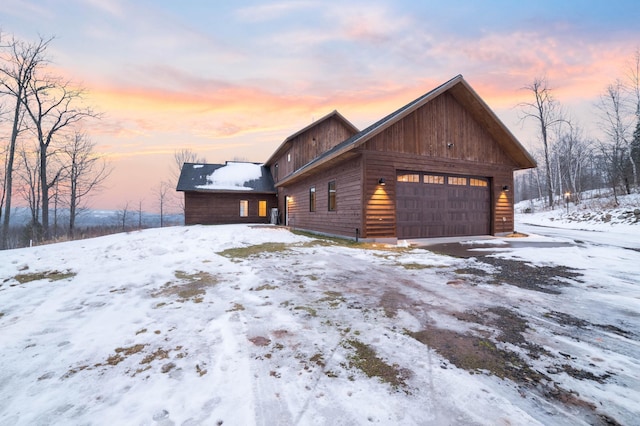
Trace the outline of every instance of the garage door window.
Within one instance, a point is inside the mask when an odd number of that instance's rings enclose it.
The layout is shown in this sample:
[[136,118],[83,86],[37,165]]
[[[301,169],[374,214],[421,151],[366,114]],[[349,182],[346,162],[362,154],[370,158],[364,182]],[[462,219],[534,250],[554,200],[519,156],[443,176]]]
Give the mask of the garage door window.
[[471,178],[470,181],[470,186],[482,187],[486,187],[488,186],[488,182],[487,181],[483,179]]
[[467,184],[467,178],[463,177],[455,177],[452,176],[448,177],[448,184],[451,185],[455,185],[466,186]]
[[444,184],[444,176],[438,175],[424,175],[424,183],[429,184]]
[[416,173],[414,174],[406,173],[404,174],[399,174],[397,177],[397,181],[400,182],[408,182],[419,183],[420,181],[420,174]]

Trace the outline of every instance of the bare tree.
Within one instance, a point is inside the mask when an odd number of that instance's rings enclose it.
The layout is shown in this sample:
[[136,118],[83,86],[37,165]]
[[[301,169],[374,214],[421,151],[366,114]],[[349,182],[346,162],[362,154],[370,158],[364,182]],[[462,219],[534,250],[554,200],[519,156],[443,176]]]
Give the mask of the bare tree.
[[73,136],[67,138],[67,144],[61,149],[60,154],[64,172],[64,185],[67,190],[69,213],[69,234],[73,238],[75,230],[75,223],[78,215],[85,206],[87,199],[100,189],[105,180],[109,177],[111,170],[103,157],[95,152],[95,144],[86,134],[76,131]]
[[566,120],[560,106],[553,96],[550,88],[548,87],[546,77],[536,78],[532,83],[523,88],[530,92],[535,99],[531,102],[524,102],[519,105],[523,113],[522,120],[533,119],[538,125],[544,153],[543,157],[546,176],[546,192],[549,206],[553,206],[553,195],[554,195],[550,156],[551,142],[550,138],[552,129],[567,121]]
[[143,218],[143,199],[139,199],[137,214],[138,212],[138,229],[142,229],[143,225],[142,216]]
[[48,46],[52,39],[41,38],[37,43],[25,43],[14,38],[5,45],[1,46],[0,67],[0,93],[12,97],[14,106],[12,124],[5,165],[4,178],[4,191],[5,201],[2,231],[2,248],[6,248],[9,230],[12,201],[14,164],[18,137],[24,128],[23,115],[23,107],[31,95],[30,88],[34,75],[46,62],[45,54]]
[[[37,147],[29,151],[24,145],[19,151],[19,155],[21,162],[21,168],[18,174],[19,180],[19,184],[18,192],[28,204],[31,215],[30,223],[32,227],[40,227],[40,218],[39,218],[41,198],[41,192],[39,184],[39,166],[37,161],[38,155]],[[38,241],[40,235],[34,235],[31,239]]]
[[574,201],[579,202],[581,194],[584,188],[584,175],[589,159],[592,154],[592,148],[590,143],[586,141],[580,129],[576,127],[570,127],[568,132],[561,133],[558,137],[552,153],[554,160],[558,167],[557,173],[557,177],[559,188],[564,192],[565,190],[574,194]]
[[49,236],[49,190],[60,177],[60,173],[55,173],[52,177],[48,177],[48,151],[55,138],[70,126],[88,117],[98,117],[97,113],[79,104],[83,97],[83,90],[73,88],[70,82],[46,75],[42,77],[33,76],[29,84],[32,95],[27,103],[25,101],[25,108],[33,123],[34,131],[39,145],[40,177],[40,183],[42,194],[42,224],[45,238]]
[[640,171],[639,173],[640,167],[640,47],[635,52],[633,59],[628,69],[629,90],[631,93],[635,109],[635,116],[636,126],[632,138],[629,151],[634,175],[634,183],[637,188],[640,184]]
[[125,232],[126,230],[126,224],[129,212],[129,201],[128,201],[117,211],[116,216],[116,218],[118,222],[121,226],[122,231]]
[[[206,159],[204,157],[200,157],[190,149],[182,149],[174,152],[174,165],[171,172],[173,188],[176,188],[182,169],[183,165],[186,163],[206,163]],[[180,194],[177,199],[177,203],[184,214],[184,199]]]
[[176,150],[174,153],[174,167],[172,170],[172,179],[174,186],[176,185],[180,176],[182,168],[185,163],[206,163],[206,159],[204,157],[200,157],[190,149],[186,148],[187,149]]
[[608,161],[609,165],[609,182],[615,194],[616,188],[619,184],[624,185],[625,191],[630,194],[630,183],[632,179],[630,147],[630,132],[632,120],[628,112],[628,105],[623,90],[623,82],[617,80],[608,86],[605,93],[600,96],[598,107],[600,114],[600,126],[606,137],[606,141],[601,141],[601,151]]
[[164,216],[165,210],[167,203],[168,193],[171,186],[166,182],[161,182],[156,190],[156,194],[159,208],[160,216],[160,227],[164,227]]

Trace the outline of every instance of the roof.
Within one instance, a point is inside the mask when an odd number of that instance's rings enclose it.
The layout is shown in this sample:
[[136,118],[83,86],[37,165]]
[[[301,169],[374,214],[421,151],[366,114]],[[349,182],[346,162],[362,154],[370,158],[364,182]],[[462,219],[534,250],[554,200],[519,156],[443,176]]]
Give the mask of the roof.
[[332,148],[300,168],[286,178],[279,182],[279,186],[307,174],[317,167],[330,161],[360,146],[373,137],[445,92],[450,92],[492,136],[507,154],[522,169],[536,167],[536,162],[515,137],[464,79],[461,74],[453,78],[390,114]]
[[245,192],[276,193],[273,180],[268,168],[259,163],[228,161],[224,164],[212,164],[184,163],[178,182],[176,190],[181,191],[210,192]]
[[277,158],[280,154],[282,152],[289,147],[289,146],[294,139],[305,132],[334,117],[336,118],[355,133],[359,132],[359,129],[355,126],[341,114],[336,110],[335,110],[330,113],[324,116],[319,119],[314,121],[310,124],[291,135],[286,138],[265,163],[265,164],[269,164]]

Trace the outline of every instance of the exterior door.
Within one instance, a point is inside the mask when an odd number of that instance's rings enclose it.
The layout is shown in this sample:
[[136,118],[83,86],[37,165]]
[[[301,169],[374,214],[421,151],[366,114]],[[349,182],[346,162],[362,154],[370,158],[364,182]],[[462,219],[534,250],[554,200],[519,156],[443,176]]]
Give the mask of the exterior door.
[[455,176],[415,172],[398,173],[396,204],[398,238],[420,238],[458,236],[483,235],[490,234],[490,217],[491,213],[490,198],[490,188],[488,179],[469,176]]

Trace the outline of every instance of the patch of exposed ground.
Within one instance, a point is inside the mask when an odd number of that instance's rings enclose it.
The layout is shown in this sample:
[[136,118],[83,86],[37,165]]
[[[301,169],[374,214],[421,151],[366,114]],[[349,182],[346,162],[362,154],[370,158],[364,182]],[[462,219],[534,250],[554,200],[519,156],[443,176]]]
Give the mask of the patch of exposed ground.
[[507,378],[518,383],[539,383],[549,378],[529,367],[525,361],[516,353],[498,348],[490,339],[461,333],[451,330],[436,328],[431,328],[419,331],[407,333],[412,337],[433,349],[457,367],[473,372],[487,372],[502,378]]
[[158,290],[150,294],[154,297],[165,297],[172,296],[177,298],[179,302],[183,302],[190,300],[196,303],[202,303],[204,295],[209,287],[216,285],[219,281],[216,277],[206,272],[199,272],[189,274],[183,271],[176,271],[175,274],[177,281],[172,281],[167,283]]
[[395,318],[399,310],[409,306],[412,306],[414,302],[410,298],[404,294],[394,289],[388,289],[382,296],[380,300],[380,304],[384,311],[386,317],[391,318]]
[[401,368],[396,364],[391,365],[380,358],[372,347],[355,339],[351,339],[344,342],[343,346],[347,349],[352,349],[354,352],[348,356],[349,361],[348,365],[344,365],[345,368],[355,368],[361,371],[369,377],[376,377],[381,381],[389,384],[396,389],[402,388],[406,388],[406,382],[412,375],[411,371],[405,368]]
[[[548,376],[530,367],[526,360],[514,352],[499,348],[489,339],[440,328],[430,328],[416,332],[407,332],[410,336],[433,349],[455,366],[469,371],[473,373],[486,373],[511,380],[521,386],[525,387],[531,392],[540,393],[543,397],[556,400],[577,410],[582,411],[589,424],[598,425],[619,425],[616,420],[597,411],[597,407],[594,403],[584,400],[575,392],[562,388]],[[576,378],[588,380],[595,380],[601,383],[608,377],[592,375],[582,370],[577,370],[567,366],[562,370]],[[447,368],[445,363],[441,368]]]
[[460,320],[480,324],[492,328],[497,331],[497,335],[494,337],[497,342],[508,343],[519,346],[527,350],[529,356],[536,359],[543,355],[550,355],[550,353],[540,346],[529,342],[523,335],[529,327],[526,320],[520,315],[512,310],[502,307],[494,306],[482,311],[468,311],[460,313],[455,313],[454,316]]
[[634,333],[623,329],[617,326],[609,324],[595,324],[587,321],[562,312],[554,311],[549,311],[544,314],[544,317],[552,320],[561,325],[565,325],[575,327],[581,329],[591,329],[595,328],[609,333],[613,333],[622,337],[631,338],[635,336]]
[[260,255],[266,254],[281,253],[289,250],[287,244],[283,243],[265,243],[261,244],[243,247],[227,249],[216,254],[233,259],[247,259],[251,257],[262,256]]
[[63,271],[54,270],[52,271],[45,271],[29,273],[18,274],[13,278],[20,284],[24,284],[29,282],[47,279],[51,282],[65,279],[73,277],[77,274],[69,270]]
[[485,256],[477,259],[478,261],[489,264],[495,267],[496,271],[493,275],[493,282],[497,284],[509,284],[522,288],[552,294],[560,294],[559,287],[568,286],[567,279],[578,281],[582,274],[570,268],[563,266],[535,266],[522,261]]
[[[527,320],[514,311],[503,307],[494,306],[480,311],[469,311],[453,314],[457,319],[487,327],[495,331],[479,330],[464,334],[451,330],[435,328],[406,333],[436,351],[455,366],[476,373],[485,373],[508,379],[546,398],[554,399],[584,412],[591,424],[612,425],[618,424],[615,420],[598,412],[595,404],[580,397],[577,393],[560,387],[551,376],[563,372],[576,379],[596,381],[603,384],[613,373],[598,374],[575,367],[569,363],[571,357],[565,355],[559,360],[552,354],[540,346],[529,341],[525,335],[529,327]],[[531,367],[531,358],[550,362],[544,373]],[[583,327],[587,322],[573,318],[565,318],[567,322]],[[509,344],[525,349],[525,353],[517,353],[509,349]]]

